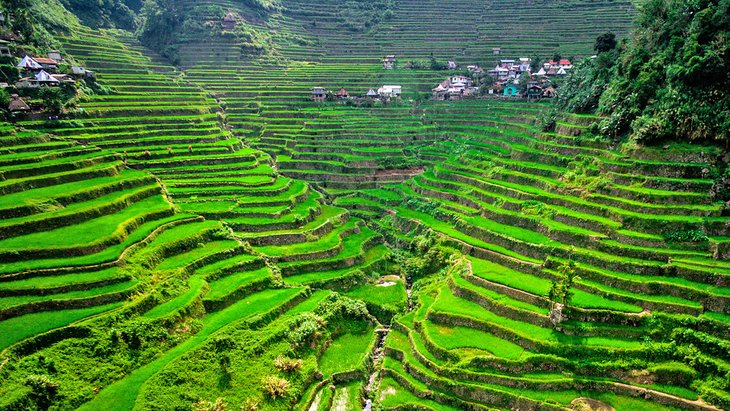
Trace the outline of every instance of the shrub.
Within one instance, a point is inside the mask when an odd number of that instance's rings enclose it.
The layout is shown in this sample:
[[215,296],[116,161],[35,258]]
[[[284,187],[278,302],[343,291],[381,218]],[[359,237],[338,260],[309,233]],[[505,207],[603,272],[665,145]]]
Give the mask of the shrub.
[[241,411],[259,411],[259,406],[261,402],[259,399],[253,398],[247,398],[243,403],[240,408]]
[[670,232],[664,235],[666,241],[671,242],[703,242],[708,241],[708,237],[699,229],[693,230],[685,230]]
[[322,335],[320,330],[326,326],[326,321],[322,318],[313,313],[304,313],[295,319],[290,326],[287,336],[293,347],[298,348],[309,346],[314,346],[319,337]]
[[676,385],[681,386],[689,386],[696,376],[697,372],[693,369],[686,365],[678,362],[672,362],[655,365],[647,369],[654,377],[656,382],[660,384]]
[[227,405],[223,398],[217,398],[214,402],[206,401],[201,399],[197,402],[193,404],[192,409],[194,411],[227,411]]
[[555,112],[551,110],[541,115],[540,120],[541,130],[544,132],[554,132],[556,128],[557,120],[557,116]]
[[58,391],[58,384],[52,380],[48,375],[38,375],[34,374],[28,376],[25,381],[25,385],[29,387],[31,390],[29,397],[37,406],[40,409],[48,409],[56,396]]
[[282,398],[286,396],[290,388],[290,384],[288,380],[275,376],[266,376],[263,380],[263,390],[273,399]]
[[574,294],[572,288],[575,280],[581,278],[578,277],[575,264],[573,260],[569,260],[562,264],[558,269],[558,281],[553,281],[547,297],[552,301],[567,306],[570,304],[570,303]]
[[276,368],[284,372],[288,373],[292,373],[298,371],[302,368],[303,363],[303,359],[295,359],[282,356],[276,357],[275,364]]

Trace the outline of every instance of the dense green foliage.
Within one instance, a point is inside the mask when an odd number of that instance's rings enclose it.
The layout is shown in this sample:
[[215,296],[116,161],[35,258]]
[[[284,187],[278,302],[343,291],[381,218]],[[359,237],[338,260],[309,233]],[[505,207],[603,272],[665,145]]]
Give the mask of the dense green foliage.
[[121,0],[59,0],[65,7],[76,15],[86,25],[93,28],[106,28],[115,27],[128,30],[133,30],[136,26],[136,17],[134,12],[129,6],[138,8],[141,2],[137,1],[128,2]]
[[727,40],[730,35],[730,2],[723,0],[650,0],[642,5],[637,20],[637,30],[630,41],[621,45],[618,55],[600,42],[598,59],[584,63],[574,71],[566,84],[567,93],[562,96],[562,107],[575,112],[596,112],[610,117],[601,124],[601,133],[614,138],[629,133],[640,142],[650,144],[670,140],[693,141],[713,141],[725,145],[730,141],[730,93],[730,80],[727,74],[730,69],[730,51]]
[[[444,62],[492,64],[499,58],[583,54],[599,49],[602,74],[585,69],[584,84],[596,83],[598,89],[581,97],[582,112],[598,108],[621,64],[610,34],[595,36],[612,28],[619,38],[626,34],[633,7],[623,0],[472,3],[467,0],[396,0],[388,16],[359,1],[147,1],[139,37],[169,58],[168,63],[129,31],[93,29],[69,19],[75,30],[51,30],[63,55],[97,72],[99,81],[80,86],[73,98],[83,110],[59,106],[60,88],[43,88],[31,98],[59,111],[57,120],[36,112],[0,130],[0,409],[163,410],[361,410],[367,397],[377,409],[572,409],[588,398],[618,410],[663,411],[702,406],[698,399],[728,409],[730,382],[728,366],[730,220],[720,200],[728,186],[713,186],[713,179],[724,172],[717,146],[668,143],[659,148],[600,139],[600,116],[552,110],[549,103],[497,98],[433,101],[430,90],[445,79]],[[365,103],[338,98],[340,87],[357,97],[384,84],[403,85],[403,98]],[[321,103],[308,99],[313,86],[324,86],[332,97]],[[399,67],[384,71],[381,58],[396,53]],[[520,27],[532,25],[519,36],[503,27]],[[50,47],[39,46],[32,51],[42,56]],[[460,24],[443,24],[444,13]],[[564,305],[557,324],[557,301]]]

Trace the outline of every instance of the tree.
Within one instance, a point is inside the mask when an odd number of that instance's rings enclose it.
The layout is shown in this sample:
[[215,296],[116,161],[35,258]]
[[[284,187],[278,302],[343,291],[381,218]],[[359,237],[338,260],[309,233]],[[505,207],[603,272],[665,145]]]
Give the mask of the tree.
[[609,51],[615,49],[617,45],[616,37],[614,33],[610,32],[606,32],[598,36],[594,45],[594,49],[597,53],[601,53]]
[[575,280],[579,278],[573,260],[568,260],[559,267],[558,272],[558,281],[553,281],[547,297],[555,303],[561,304],[565,306],[569,305],[573,296],[572,287]]
[[[637,28],[629,41],[619,43],[615,49],[599,52],[597,62],[584,71],[573,70],[561,92],[566,101],[561,106],[578,110],[588,109],[606,117],[598,126],[604,136],[617,139],[629,136],[642,144],[661,144],[666,141],[693,141],[730,145],[730,78],[727,74],[730,70],[730,51],[727,40],[730,36],[730,0],[648,0],[642,4],[636,20]],[[603,50],[611,46],[610,36],[603,36],[596,43],[597,49]]]
[[53,114],[59,114],[63,108],[64,104],[61,88],[44,87],[39,91],[38,95],[43,101],[45,107],[47,111]]
[[531,79],[530,75],[528,73],[524,73],[520,75],[519,82],[519,91],[521,95],[526,95],[529,85],[529,83]]
[[5,108],[7,108],[9,104],[10,100],[10,94],[8,93],[6,89],[0,89],[0,107]]
[[539,71],[541,66],[541,62],[540,58],[537,55],[533,55],[531,59],[530,66],[531,72],[535,73],[535,72]]

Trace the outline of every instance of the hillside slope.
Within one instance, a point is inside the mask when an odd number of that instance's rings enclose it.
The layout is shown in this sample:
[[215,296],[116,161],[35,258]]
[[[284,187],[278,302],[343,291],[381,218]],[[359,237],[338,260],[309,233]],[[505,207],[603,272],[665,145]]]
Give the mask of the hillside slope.
[[[655,148],[617,145],[589,133],[599,116],[558,114],[553,132],[540,127],[549,104],[497,99],[429,101],[430,89],[451,72],[420,69],[383,70],[382,55],[396,52],[402,60],[433,56],[492,65],[500,56],[590,54],[595,35],[610,28],[625,36],[633,12],[629,1],[485,1],[482,6],[457,0],[357,2],[187,0],[162,2],[140,37],[121,30],[95,30],[69,18],[66,30],[53,30],[55,44],[93,70],[110,94],[85,96],[78,109],[53,122],[29,118],[0,126],[0,409],[357,410],[373,403],[383,409],[470,410],[504,409],[567,410],[589,405],[620,410],[728,409],[730,322],[730,216],[708,194],[722,167],[722,151],[716,147],[677,145]],[[360,105],[309,100],[314,85],[361,95],[384,84],[401,84],[402,100]],[[221,30],[221,19],[232,11],[236,28]]]

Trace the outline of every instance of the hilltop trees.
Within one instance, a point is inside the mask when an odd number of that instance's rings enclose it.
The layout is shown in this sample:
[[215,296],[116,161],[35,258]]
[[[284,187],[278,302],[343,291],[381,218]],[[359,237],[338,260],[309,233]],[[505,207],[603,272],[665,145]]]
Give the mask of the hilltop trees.
[[670,140],[713,141],[727,145],[730,141],[730,77],[726,76],[730,68],[730,47],[727,39],[730,35],[730,0],[650,0],[643,5],[637,20],[638,28],[630,41],[620,46],[614,68],[610,36],[604,34],[595,42],[599,57],[593,62],[586,62],[574,72],[566,83],[568,91],[559,102],[562,108],[577,112],[595,111],[602,115],[611,116],[600,127],[602,134],[614,138],[629,134],[639,142],[649,144]]
[[617,45],[616,37],[614,33],[608,32],[598,36],[595,44],[594,49],[597,53],[606,52],[615,49]]
[[[63,5],[81,19],[84,23],[93,28],[108,27],[115,27],[128,30],[132,30],[136,27],[135,14],[123,0],[60,0]],[[134,2],[129,3],[135,6]]]

